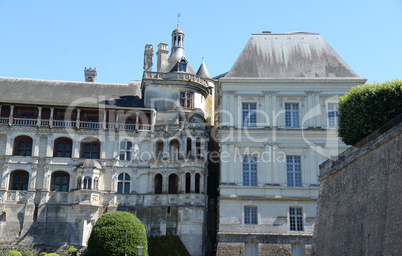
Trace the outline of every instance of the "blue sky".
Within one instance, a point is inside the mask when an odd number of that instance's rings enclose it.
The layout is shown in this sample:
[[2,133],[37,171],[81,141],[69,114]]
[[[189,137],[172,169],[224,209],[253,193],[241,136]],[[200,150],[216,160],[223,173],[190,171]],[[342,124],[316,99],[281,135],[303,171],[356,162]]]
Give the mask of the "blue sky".
[[181,12],[180,25],[185,34],[185,46],[186,56],[193,68],[197,71],[203,57],[211,75],[215,76],[230,70],[233,64],[252,33],[268,30],[275,32],[285,32],[302,31],[319,33],[358,75],[367,78],[369,82],[380,82],[401,77],[402,43],[402,0],[381,0],[376,1],[364,0],[313,1],[306,0],[274,1],[269,0],[261,1],[129,1],[84,1],[38,0],[34,1],[0,0],[0,77],[11,77],[80,81],[84,80],[84,67],[96,67],[98,71],[97,82],[116,83],[127,83],[131,80],[141,80],[143,68],[143,57],[145,44],[153,44],[155,51],[160,42],[171,44],[171,33],[177,24],[177,13]]

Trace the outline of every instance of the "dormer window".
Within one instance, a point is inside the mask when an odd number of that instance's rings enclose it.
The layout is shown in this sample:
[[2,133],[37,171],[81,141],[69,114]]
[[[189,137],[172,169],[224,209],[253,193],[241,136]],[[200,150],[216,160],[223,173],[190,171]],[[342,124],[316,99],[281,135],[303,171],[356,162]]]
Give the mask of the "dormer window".
[[189,91],[181,91],[180,94],[180,106],[184,108],[193,108],[193,100],[194,96],[193,92]]
[[188,63],[186,59],[184,58],[183,58],[178,62],[178,66],[177,71],[180,72],[186,72],[187,70],[187,63]]

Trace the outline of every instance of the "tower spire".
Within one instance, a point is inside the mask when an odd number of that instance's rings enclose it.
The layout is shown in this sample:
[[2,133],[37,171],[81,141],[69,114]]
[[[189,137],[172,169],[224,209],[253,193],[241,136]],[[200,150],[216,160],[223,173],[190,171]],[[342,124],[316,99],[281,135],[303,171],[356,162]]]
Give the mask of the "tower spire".
[[179,21],[181,13],[179,12],[178,13],[178,17],[177,26],[179,29]]

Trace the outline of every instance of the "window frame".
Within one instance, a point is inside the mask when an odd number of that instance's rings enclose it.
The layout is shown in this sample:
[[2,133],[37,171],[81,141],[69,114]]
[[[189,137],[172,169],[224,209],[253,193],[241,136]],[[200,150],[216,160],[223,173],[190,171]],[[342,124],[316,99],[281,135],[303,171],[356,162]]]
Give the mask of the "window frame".
[[301,156],[295,155],[288,155],[290,156],[286,156],[286,165],[287,185],[289,187],[301,187],[303,186],[302,181]]
[[[300,103],[296,102],[287,102],[284,104],[285,114],[285,127],[292,128],[299,128],[300,126]],[[293,109],[294,106],[297,106],[297,109]],[[287,109],[287,106],[290,106],[290,109]]]
[[[101,143],[97,140],[90,140],[88,141],[82,141],[81,144],[81,158],[88,159],[100,159],[100,155]],[[86,150],[86,145],[90,145],[90,151]],[[97,150],[95,151],[93,150],[93,146],[96,145],[97,145]],[[93,154],[96,153],[97,155],[97,157],[95,158],[92,157],[92,153]],[[90,158],[85,157],[86,153],[89,153]]]
[[[51,178],[51,191],[60,192],[68,192],[70,188],[69,185],[70,181],[70,177],[69,173],[62,171],[55,171],[57,172],[53,172]],[[62,190],[62,187],[63,185],[67,185],[67,190],[65,191]],[[56,183],[56,177],[61,177],[59,183]],[[67,183],[64,183],[63,181],[63,177],[67,177]],[[55,190],[55,186],[58,185],[59,185],[60,190]]]
[[242,166],[243,186],[258,186],[258,173],[257,156],[249,155],[244,155],[243,157]]
[[[120,194],[130,194],[130,184],[131,178],[129,174],[124,172],[122,173],[120,173],[118,177],[117,188],[117,193]],[[121,187],[120,185],[121,183]]]
[[[242,105],[242,127],[256,127],[257,125],[257,103],[255,102],[243,102]],[[253,106],[254,108],[251,107]]]
[[258,207],[256,206],[244,206],[244,224],[251,225],[258,225]]
[[[33,143],[33,139],[30,136],[22,135],[17,137],[14,140],[14,150],[13,155],[16,156],[24,156],[22,157],[32,156]],[[25,145],[22,147],[21,148],[19,144],[22,142]],[[30,143],[30,147],[27,146],[27,143]],[[22,151],[22,155],[19,154],[20,151]],[[29,152],[28,156],[27,153],[27,152]]]
[[[338,103],[329,102],[327,105],[327,120],[328,128],[338,128],[338,118],[339,108]],[[330,109],[330,106],[334,106],[334,109]]]
[[[10,188],[10,190],[19,191],[27,191],[29,188],[29,172],[24,170],[16,170],[11,173]],[[15,176],[17,175],[21,175],[21,177],[19,181],[15,181]],[[18,189],[15,189],[15,184],[20,184],[20,185]],[[24,176],[27,176],[27,180],[25,182],[24,180]],[[26,184],[26,189],[24,189],[24,184]]]
[[303,211],[302,207],[289,207],[289,223],[290,231],[304,231],[303,215]]
[[[119,160],[122,160],[131,161],[132,159],[132,148],[133,144],[130,140],[126,139],[125,139],[120,142]],[[122,143],[124,143],[124,147],[122,149]],[[128,147],[129,143],[131,145],[129,149]],[[123,160],[122,158],[122,153],[123,155]]]
[[[183,90],[179,92],[179,101],[180,107],[189,109],[193,109],[194,107],[194,92],[189,90]],[[183,97],[182,95],[183,93]]]
[[[69,138],[63,137],[55,140],[54,145],[53,153],[53,157],[57,157],[72,158],[73,146],[73,141]],[[58,147],[59,143],[60,144],[63,143],[64,145],[63,150],[59,150]],[[70,144],[70,150],[66,149],[66,142],[69,142]],[[70,156],[65,156],[65,153],[68,152],[70,153]],[[61,151],[63,156],[58,156],[59,151],[60,153]]]
[[[169,175],[168,180],[168,194],[178,194],[178,191],[179,177],[177,174],[173,173]],[[173,178],[174,178],[176,179],[173,180]],[[174,180],[174,184],[173,183]]]
[[163,178],[162,174],[158,173],[157,173],[154,178],[154,194],[162,194],[163,190]]

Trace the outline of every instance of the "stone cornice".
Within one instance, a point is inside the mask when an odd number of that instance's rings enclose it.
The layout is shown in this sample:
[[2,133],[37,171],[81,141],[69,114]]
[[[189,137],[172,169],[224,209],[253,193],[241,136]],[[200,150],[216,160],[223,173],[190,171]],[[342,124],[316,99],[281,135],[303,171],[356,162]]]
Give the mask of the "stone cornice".
[[290,77],[288,78],[274,78],[276,77],[268,78],[245,77],[239,78],[222,78],[218,81],[221,83],[277,83],[359,83],[363,84],[368,80],[360,77],[354,78],[356,77],[344,78],[308,78],[310,77],[302,78],[303,77],[297,78]]
[[220,196],[219,201],[225,200],[226,201],[302,201],[317,202],[317,198],[310,198],[290,197],[278,197],[272,198],[245,196],[243,197],[221,197]]

